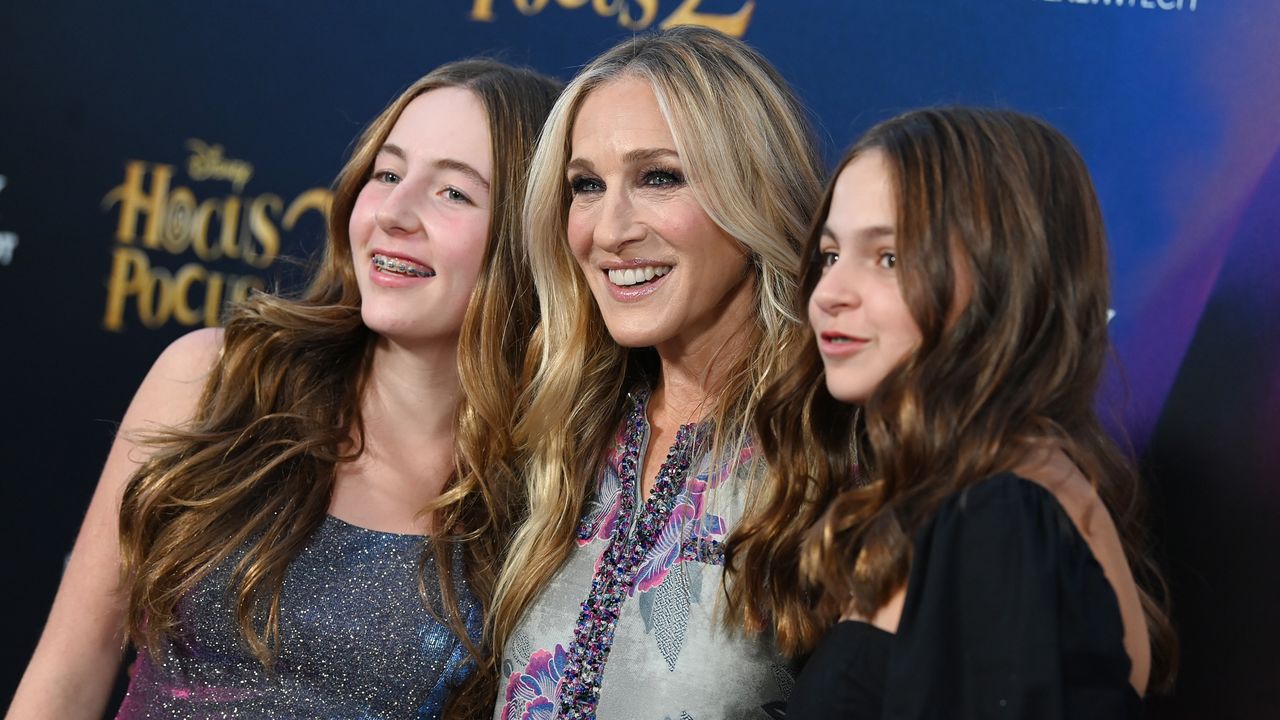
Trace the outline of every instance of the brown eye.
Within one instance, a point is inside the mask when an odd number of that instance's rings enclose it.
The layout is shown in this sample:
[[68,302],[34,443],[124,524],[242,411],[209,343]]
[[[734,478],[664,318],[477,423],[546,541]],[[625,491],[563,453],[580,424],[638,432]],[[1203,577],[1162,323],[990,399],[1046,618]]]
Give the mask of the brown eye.
[[885,251],[880,253],[877,262],[878,266],[884,269],[891,270],[895,268],[897,260],[896,253]]

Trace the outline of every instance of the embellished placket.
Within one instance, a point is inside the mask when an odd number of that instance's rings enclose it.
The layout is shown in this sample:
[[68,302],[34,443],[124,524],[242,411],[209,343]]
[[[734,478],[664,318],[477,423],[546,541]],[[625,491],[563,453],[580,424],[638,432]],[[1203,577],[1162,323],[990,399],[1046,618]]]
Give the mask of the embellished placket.
[[[619,470],[620,494],[617,520],[587,598],[583,603],[568,650],[558,701],[558,716],[567,720],[595,719],[605,664],[612,646],[617,623],[638,571],[669,520],[677,499],[683,490],[694,453],[705,434],[705,425],[685,425],[679,428],[650,495],[637,514],[636,506],[640,488],[639,463],[646,425],[645,412],[647,393],[637,393],[632,400]],[[594,529],[585,525],[579,531],[580,540],[589,538]]]

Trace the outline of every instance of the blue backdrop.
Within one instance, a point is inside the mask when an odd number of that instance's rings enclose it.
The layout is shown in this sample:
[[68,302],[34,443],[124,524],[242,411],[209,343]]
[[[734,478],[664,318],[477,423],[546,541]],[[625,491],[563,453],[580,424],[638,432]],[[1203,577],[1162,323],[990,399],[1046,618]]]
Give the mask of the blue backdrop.
[[1180,689],[1155,709],[1160,717],[1271,717],[1280,710],[1280,582],[1269,558],[1280,537],[1280,189],[1280,4],[1267,0],[488,0],[261,3],[244,2],[108,3],[65,1],[0,5],[0,415],[5,538],[14,567],[4,598],[2,689],[11,692],[34,643],[117,421],[152,359],[173,337],[215,318],[222,303],[255,287],[297,282],[296,264],[320,247],[325,189],[356,132],[406,84],[442,62],[482,52],[568,78],[587,60],[631,32],[676,23],[707,24],[738,33],[773,61],[811,108],[831,162],[863,128],[919,104],[965,103],[1011,107],[1041,115],[1075,139],[1095,176],[1112,242],[1115,319],[1111,327],[1122,367],[1101,400],[1138,452],[1153,488],[1185,652]]

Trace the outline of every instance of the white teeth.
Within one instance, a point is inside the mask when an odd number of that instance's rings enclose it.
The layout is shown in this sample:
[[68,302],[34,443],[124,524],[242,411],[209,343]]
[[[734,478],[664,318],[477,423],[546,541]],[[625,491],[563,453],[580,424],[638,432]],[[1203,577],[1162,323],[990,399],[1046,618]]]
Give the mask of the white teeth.
[[405,275],[413,277],[433,277],[436,273],[424,267],[408,261],[375,253],[372,257],[372,263],[379,271],[394,274]]
[[671,271],[672,266],[645,266],[640,268],[612,269],[607,271],[609,281],[614,285],[626,287],[650,281],[657,277],[662,277]]

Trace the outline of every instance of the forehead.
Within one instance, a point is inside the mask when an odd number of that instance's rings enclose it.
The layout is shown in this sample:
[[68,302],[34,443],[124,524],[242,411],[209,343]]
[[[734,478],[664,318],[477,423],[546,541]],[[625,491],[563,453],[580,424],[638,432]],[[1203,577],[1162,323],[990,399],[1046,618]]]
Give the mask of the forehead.
[[385,142],[400,148],[410,157],[430,161],[442,158],[459,159],[487,174],[491,165],[491,148],[488,117],[483,105],[475,93],[464,88],[446,87],[431,90],[413,99],[405,108],[390,132]]
[[883,154],[877,150],[870,150],[860,154],[842,169],[834,186],[831,205],[825,226],[839,239],[850,237],[870,228],[892,228],[896,222],[896,205],[892,180]]
[[675,144],[671,130],[661,112],[655,95],[648,81],[641,78],[628,76],[608,81],[587,94],[576,115],[571,138],[572,156],[596,156],[619,155],[635,148],[662,148],[674,150]]

